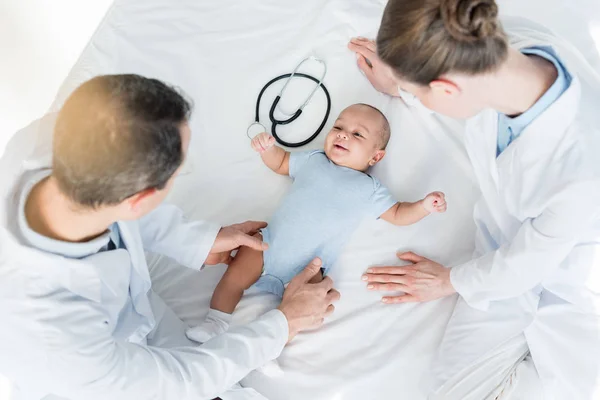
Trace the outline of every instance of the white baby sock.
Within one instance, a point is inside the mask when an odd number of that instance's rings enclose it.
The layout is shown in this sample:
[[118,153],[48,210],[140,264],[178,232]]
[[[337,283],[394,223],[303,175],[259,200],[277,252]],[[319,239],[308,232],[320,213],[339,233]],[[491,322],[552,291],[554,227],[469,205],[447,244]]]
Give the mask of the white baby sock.
[[191,340],[201,343],[203,343],[220,334],[227,331],[232,319],[232,314],[225,313],[211,308],[205,320],[201,325],[191,328],[186,331],[186,336]]
[[272,360],[257,369],[259,371],[265,375],[269,376],[270,377],[279,377],[283,375],[284,373],[278,361],[276,360]]

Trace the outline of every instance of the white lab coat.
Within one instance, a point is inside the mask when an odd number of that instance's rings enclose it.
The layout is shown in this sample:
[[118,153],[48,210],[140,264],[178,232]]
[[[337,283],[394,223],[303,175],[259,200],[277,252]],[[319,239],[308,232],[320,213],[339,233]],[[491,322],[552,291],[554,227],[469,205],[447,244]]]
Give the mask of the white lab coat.
[[[164,254],[191,268],[201,268],[220,226],[203,222],[186,222],[176,207],[164,204],[138,222],[119,222],[121,237],[128,249],[99,253],[81,260],[69,259],[25,246],[16,224],[18,194],[24,182],[48,162],[47,156],[20,162],[32,149],[31,132],[24,131],[7,146],[6,157],[0,161],[0,169],[4,172],[1,189],[0,268],[0,372],[14,382],[21,399],[37,399],[50,395],[68,399],[194,399],[211,399],[219,395],[226,399],[263,399],[254,390],[224,392],[252,370],[277,357],[288,339],[287,322],[281,311],[272,310],[248,325],[233,328],[228,332],[200,346],[191,344],[184,336],[185,326],[152,291],[144,250]],[[133,309],[126,309],[127,297],[131,297]]]
[[[541,115],[496,159],[498,114],[488,109],[466,123],[466,145],[482,195],[474,213],[477,230],[475,258],[468,263],[454,267],[451,272],[452,284],[461,296],[448,327],[434,372],[438,377],[438,398],[452,399],[508,398],[575,399],[591,399],[600,396],[600,212],[600,79],[571,46],[535,24],[523,19],[509,19],[504,24],[516,48],[551,44],[574,77],[571,85],[558,100]],[[540,378],[530,395],[523,395],[514,387],[519,375],[516,371],[528,348]],[[478,374],[481,381],[468,381]]]

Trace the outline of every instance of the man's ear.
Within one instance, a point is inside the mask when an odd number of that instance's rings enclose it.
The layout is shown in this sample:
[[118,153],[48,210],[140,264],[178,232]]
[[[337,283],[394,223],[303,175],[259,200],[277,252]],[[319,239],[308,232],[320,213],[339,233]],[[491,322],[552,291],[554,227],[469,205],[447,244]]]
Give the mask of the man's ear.
[[150,197],[151,198],[158,190],[154,188],[149,188],[135,194],[126,199],[125,201],[127,204],[130,212],[137,214],[144,209],[144,205]]
[[373,166],[379,162],[383,159],[386,153],[386,151],[384,150],[378,150],[369,162],[369,166]]

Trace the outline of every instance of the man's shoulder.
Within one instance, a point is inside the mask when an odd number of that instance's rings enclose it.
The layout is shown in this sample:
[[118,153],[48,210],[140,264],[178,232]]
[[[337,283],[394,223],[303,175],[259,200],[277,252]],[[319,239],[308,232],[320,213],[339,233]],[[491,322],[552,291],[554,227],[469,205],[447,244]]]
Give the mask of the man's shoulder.
[[76,297],[96,302],[100,302],[100,294],[101,282],[98,272],[98,266],[89,259],[70,259],[34,248],[22,242],[11,232],[4,227],[0,227],[0,288],[0,293],[18,298],[33,300],[38,299],[46,301],[54,301],[59,298]]
[[17,171],[3,178],[0,187],[0,227],[4,228],[15,238],[20,239],[21,235],[19,233],[17,219],[20,212],[19,207],[21,196],[27,184],[34,180],[38,180],[40,176],[49,175],[50,169],[38,169],[28,170],[20,167]]

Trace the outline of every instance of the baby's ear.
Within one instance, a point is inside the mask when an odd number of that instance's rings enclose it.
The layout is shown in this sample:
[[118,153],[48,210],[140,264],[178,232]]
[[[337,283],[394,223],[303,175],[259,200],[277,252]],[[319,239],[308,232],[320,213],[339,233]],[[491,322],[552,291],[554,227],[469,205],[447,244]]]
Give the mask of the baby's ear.
[[386,151],[384,150],[377,150],[377,151],[370,161],[368,165],[373,166],[379,162],[383,159],[386,153]]

